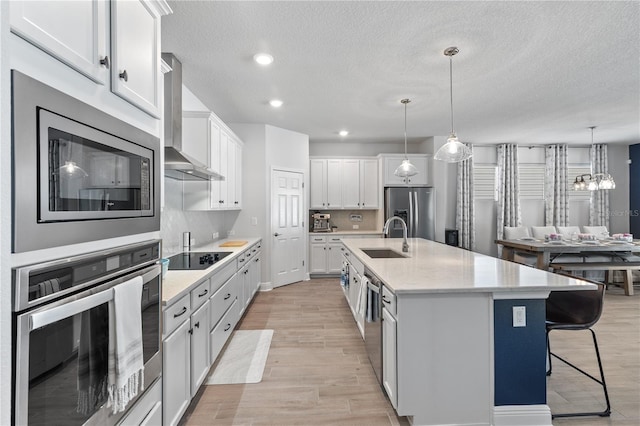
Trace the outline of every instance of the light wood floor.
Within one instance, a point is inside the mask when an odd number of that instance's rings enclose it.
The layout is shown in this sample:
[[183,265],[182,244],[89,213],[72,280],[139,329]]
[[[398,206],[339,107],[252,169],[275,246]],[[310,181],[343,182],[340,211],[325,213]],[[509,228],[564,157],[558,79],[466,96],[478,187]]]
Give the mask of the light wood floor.
[[[262,381],[256,384],[203,386],[183,418],[182,425],[407,425],[406,418],[397,417],[376,380],[365,351],[364,345],[345,300],[337,279],[314,279],[258,294],[239,325],[239,329],[275,329]],[[611,418],[575,418],[554,420],[554,425],[597,425],[640,426],[640,291],[631,297],[624,296],[622,290],[615,288],[607,292],[603,316],[595,328],[600,344],[613,412]],[[548,383],[548,403],[553,411],[566,410],[597,409],[603,399],[598,388],[557,362]],[[589,335],[584,332],[557,332],[551,336],[552,348],[596,374],[597,370]]]

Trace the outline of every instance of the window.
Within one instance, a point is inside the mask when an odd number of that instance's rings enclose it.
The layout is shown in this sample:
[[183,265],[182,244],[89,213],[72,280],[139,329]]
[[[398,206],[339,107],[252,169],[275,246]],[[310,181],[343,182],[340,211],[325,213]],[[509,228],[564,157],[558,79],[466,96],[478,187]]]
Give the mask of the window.
[[545,166],[542,164],[519,164],[519,181],[520,199],[537,200],[544,200],[545,175]]
[[474,164],[473,169],[474,199],[481,200],[491,200],[493,201],[497,199],[496,184],[496,177],[497,167],[493,164]]

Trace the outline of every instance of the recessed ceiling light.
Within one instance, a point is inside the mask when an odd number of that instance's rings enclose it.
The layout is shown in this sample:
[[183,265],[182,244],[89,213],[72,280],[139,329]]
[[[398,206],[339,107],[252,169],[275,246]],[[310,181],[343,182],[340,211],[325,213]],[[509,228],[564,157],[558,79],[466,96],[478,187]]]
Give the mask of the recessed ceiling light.
[[272,99],[274,100],[269,101],[269,104],[273,107],[278,108],[282,106],[283,105],[283,101],[276,99]]
[[274,59],[272,55],[265,53],[259,53],[253,56],[254,60],[254,61],[261,65],[265,65],[263,66],[270,65],[274,60]]
[[343,137],[347,136],[350,133],[346,130],[341,130],[340,132],[339,130],[339,135]]

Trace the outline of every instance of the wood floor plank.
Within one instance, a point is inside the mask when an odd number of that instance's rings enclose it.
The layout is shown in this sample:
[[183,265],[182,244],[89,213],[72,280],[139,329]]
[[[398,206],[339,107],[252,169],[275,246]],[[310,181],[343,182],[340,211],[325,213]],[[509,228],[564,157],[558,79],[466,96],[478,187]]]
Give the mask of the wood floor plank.
[[[262,381],[255,384],[202,386],[182,420],[181,425],[368,425],[408,425],[407,419],[396,415],[378,382],[369,363],[365,347],[336,278],[312,280],[258,293],[239,325],[239,329],[275,329]],[[625,296],[623,290],[614,287],[606,291],[604,313],[595,328],[600,345],[613,410],[611,418],[582,418],[554,419],[554,425],[597,426],[603,425],[624,426],[640,426],[640,294]],[[555,361],[553,374],[548,379],[548,403],[553,411],[593,410],[601,407],[603,399],[598,386]],[[552,332],[551,344],[554,350],[597,374],[597,366],[590,337],[586,332]]]

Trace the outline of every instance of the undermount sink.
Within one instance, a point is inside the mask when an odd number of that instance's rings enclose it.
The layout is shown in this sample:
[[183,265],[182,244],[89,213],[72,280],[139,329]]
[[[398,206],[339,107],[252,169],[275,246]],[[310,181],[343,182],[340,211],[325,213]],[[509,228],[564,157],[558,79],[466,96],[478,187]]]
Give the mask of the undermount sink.
[[408,257],[398,252],[390,249],[386,249],[361,249],[365,254],[371,258],[401,258]]

